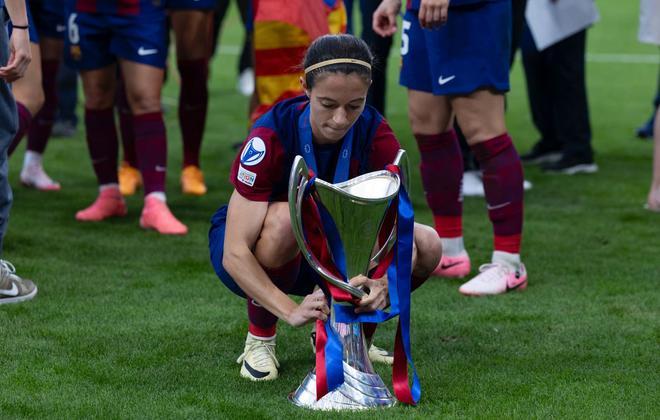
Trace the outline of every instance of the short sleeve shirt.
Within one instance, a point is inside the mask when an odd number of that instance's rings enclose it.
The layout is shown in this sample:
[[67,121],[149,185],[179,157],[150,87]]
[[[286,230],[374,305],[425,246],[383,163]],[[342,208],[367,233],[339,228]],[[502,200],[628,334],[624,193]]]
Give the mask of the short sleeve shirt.
[[[256,122],[233,163],[229,180],[243,197],[253,201],[286,201],[290,170],[296,155],[302,155],[298,127],[300,116],[309,105],[308,100],[304,95],[279,103]],[[372,107],[367,106],[351,128],[353,141],[351,152],[349,171],[349,178],[370,172],[383,169],[395,159],[400,146],[386,120]],[[331,175],[336,162],[338,149],[331,146],[315,146],[315,154],[319,169],[318,177],[332,183]]]

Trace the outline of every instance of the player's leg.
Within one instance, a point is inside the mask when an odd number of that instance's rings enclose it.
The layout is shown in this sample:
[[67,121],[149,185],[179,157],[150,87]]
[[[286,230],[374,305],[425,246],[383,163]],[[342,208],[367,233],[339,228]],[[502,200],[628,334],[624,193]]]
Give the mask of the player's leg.
[[187,227],[178,220],[171,212],[166,203],[165,189],[167,161],[167,148],[166,129],[164,123],[161,106],[161,92],[164,75],[163,69],[153,66],[123,59],[119,59],[123,74],[132,75],[124,79],[127,98],[132,111],[135,136],[136,155],[144,186],[145,203],[140,220],[140,225],[146,229],[153,229],[162,234],[187,234]]
[[27,131],[32,122],[33,116],[37,114],[43,105],[44,101],[44,96],[41,83],[40,49],[38,43],[30,43],[32,57],[32,61],[23,77],[12,83],[12,90],[17,103],[19,125],[18,130],[8,150],[10,156],[16,148]]
[[123,196],[130,196],[135,194],[138,188],[142,187],[142,178],[138,166],[135,148],[135,134],[133,122],[133,114],[127,99],[125,85],[124,87],[123,75],[119,71],[115,105],[118,114],[120,133],[122,145],[123,157],[121,164],[118,171],[119,187]]
[[186,194],[199,195],[204,195],[207,190],[202,172],[200,168],[200,151],[205,127],[208,102],[208,66],[209,58],[212,47],[212,31],[213,17],[212,10],[187,10],[175,9],[170,12],[171,20],[176,39],[177,66],[181,79],[178,113],[183,143],[183,168],[181,178],[182,191]]
[[164,71],[167,52],[165,12],[161,5],[141,9],[140,14],[135,16],[113,16],[108,19],[112,22],[113,32],[109,50],[118,57],[123,78],[127,99],[132,112],[137,162],[143,179],[145,202],[140,221],[141,227],[155,230],[162,234],[182,235],[187,233],[187,227],[172,214],[166,203],[165,187],[167,163],[167,145],[166,132],[161,105],[161,94],[164,78]]
[[24,185],[31,186],[43,191],[60,190],[60,184],[52,180],[45,172],[42,161],[45,150],[52,131],[57,105],[57,95],[56,86],[57,74],[63,51],[64,41],[61,39],[42,36],[40,41],[42,85],[44,97],[44,103],[40,110],[35,116],[28,131],[27,148],[21,173],[21,180]]
[[65,14],[61,2],[31,2],[30,6],[35,26],[38,32],[41,56],[42,86],[44,97],[44,103],[40,111],[35,115],[27,136],[27,148],[21,173],[21,179],[24,184],[32,186],[40,190],[60,190],[60,185],[49,177],[43,169],[42,158],[52,131],[58,99],[57,94],[57,79],[64,46],[64,36],[66,31]]
[[100,221],[110,217],[126,215],[127,211],[125,203],[118,189],[117,167],[118,144],[113,109],[116,80],[115,76],[116,64],[109,64],[104,67],[92,70],[84,70],[80,72],[85,100],[85,123],[87,143],[92,163],[99,187],[99,194],[96,200],[88,207],[76,213],[76,219],[80,221]]
[[117,167],[118,144],[113,109],[116,86],[116,60],[110,50],[110,39],[105,21],[95,14],[72,12],[67,13],[67,35],[65,39],[65,59],[69,65],[77,69],[80,73],[85,101],[85,120],[86,138],[92,164],[99,187],[99,193],[96,200],[88,207],[76,213],[76,219],[80,221],[100,221],[110,217],[123,216],[127,213],[126,205],[118,189]]
[[471,94],[455,97],[451,100],[459,122],[473,151],[479,162],[483,172],[483,178],[489,217],[493,225],[494,237],[494,250],[491,264],[486,264],[480,268],[480,274],[460,288],[461,293],[468,295],[497,294],[518,288],[525,289],[527,282],[527,274],[520,258],[520,249],[523,219],[523,171],[519,156],[506,129],[504,118],[504,97],[502,93],[485,90],[479,90]]
[[[245,348],[238,361],[241,365],[240,375],[252,380],[269,380],[277,378],[279,365],[275,351],[277,317],[272,314],[249,297],[248,298],[222,266],[226,221],[226,207],[222,207],[212,218],[212,227],[209,233],[209,245],[212,263],[218,276],[229,289],[239,295],[247,298],[247,308],[249,324]],[[285,292],[291,292],[293,287],[302,280],[309,280],[301,271],[301,257],[291,228],[288,205],[285,201],[270,204],[259,239],[255,246],[254,254],[262,267],[276,286]]]
[[463,277],[470,272],[470,260],[463,243],[461,182],[463,173],[463,162],[457,136],[452,127],[452,109],[449,101],[445,95],[436,95],[438,80],[442,78],[437,62],[442,62],[441,57],[433,57],[439,54],[437,43],[438,31],[422,31],[415,12],[407,11],[402,26],[402,67],[400,81],[408,90],[410,123],[420,151],[422,180],[427,201],[433,213],[435,227],[442,241],[443,257],[434,274],[447,277]]

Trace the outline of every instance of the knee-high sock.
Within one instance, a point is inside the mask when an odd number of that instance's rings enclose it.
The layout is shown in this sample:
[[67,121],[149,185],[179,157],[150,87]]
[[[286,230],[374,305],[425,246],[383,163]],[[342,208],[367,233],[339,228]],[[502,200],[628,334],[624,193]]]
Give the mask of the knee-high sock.
[[28,109],[21,103],[17,101],[18,121],[18,129],[15,136],[12,141],[8,149],[8,155],[10,156],[19,144],[25,133],[29,127],[32,121],[32,115]]
[[58,99],[57,94],[57,73],[60,62],[59,60],[42,60],[42,83],[44,94],[44,103],[41,109],[35,116],[34,120],[29,129],[28,134],[27,150],[43,154],[49,140],[54,122]]
[[98,110],[85,109],[86,138],[92,163],[99,185],[114,183],[118,183],[117,174],[118,143],[115,125],[113,107],[108,109]]
[[166,131],[161,111],[157,112],[133,116],[133,120],[135,137],[135,145],[138,167],[142,175],[145,196],[153,192],[165,192],[165,187],[167,160],[167,148]]
[[183,166],[194,165],[199,167],[200,150],[205,126],[208,101],[208,89],[207,85],[208,75],[208,60],[204,58],[195,60],[178,60],[177,64],[181,79],[181,86],[178,112],[183,142]]
[[[278,318],[257,303],[252,298],[248,298],[247,303],[249,323],[249,332],[253,335],[260,337],[271,337],[275,335],[276,331],[276,325]],[[278,288],[284,292],[288,292],[295,283],[300,269],[301,257],[299,253],[295,258],[280,267],[274,268],[264,268],[270,279]]]
[[127,99],[124,85],[122,80],[117,86],[116,101],[116,105],[119,115],[119,122],[121,137],[123,152],[123,160],[129,163],[133,167],[138,167],[135,148],[135,132],[133,122],[133,115]]
[[420,167],[424,189],[427,201],[433,213],[436,230],[441,238],[453,238],[462,237],[462,206],[461,185],[463,173],[463,161],[458,140],[454,129],[443,133],[431,135],[415,134],[421,157],[421,163]]
[[489,217],[493,225],[494,235],[494,250],[519,254],[523,221],[523,171],[519,156],[514,147],[509,134],[505,134],[471,146],[483,170],[483,179]]

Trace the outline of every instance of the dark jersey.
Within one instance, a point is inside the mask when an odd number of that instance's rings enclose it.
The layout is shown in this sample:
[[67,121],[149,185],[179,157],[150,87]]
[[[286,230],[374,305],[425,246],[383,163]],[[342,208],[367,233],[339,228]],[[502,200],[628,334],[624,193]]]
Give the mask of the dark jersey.
[[96,13],[113,15],[128,16],[133,15],[146,14],[159,9],[162,9],[164,0],[75,0],[75,12]]
[[[296,155],[303,155],[299,127],[299,119],[309,105],[308,100],[305,95],[280,102],[257,121],[232,166],[230,180],[241,195],[252,201],[286,201],[289,176],[292,164]],[[346,135],[351,135],[353,140],[351,151],[349,169],[349,178],[373,171],[384,169],[386,165],[392,163],[400,147],[391,129],[383,117],[373,107],[367,106]],[[317,165],[317,176],[331,183],[342,141],[335,145],[314,146],[314,153]]]

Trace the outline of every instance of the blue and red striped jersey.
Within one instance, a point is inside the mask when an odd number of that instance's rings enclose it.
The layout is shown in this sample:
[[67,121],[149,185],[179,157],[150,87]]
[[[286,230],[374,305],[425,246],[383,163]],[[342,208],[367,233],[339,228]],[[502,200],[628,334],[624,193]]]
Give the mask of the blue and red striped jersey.
[[[295,156],[300,154],[301,144],[298,128],[299,117],[308,105],[307,96],[299,96],[279,103],[257,120],[235,160],[231,169],[230,180],[241,195],[252,201],[286,201],[290,170]],[[349,179],[372,171],[381,170],[394,161],[400,146],[391,129],[383,117],[373,108],[367,105],[352,127],[353,146],[351,151],[349,171]],[[332,177],[341,145],[339,141],[336,145],[314,146],[317,164],[318,177],[332,183]]]
[[105,14],[125,16],[145,14],[163,9],[163,4],[164,0],[75,0],[75,10],[78,12]]

